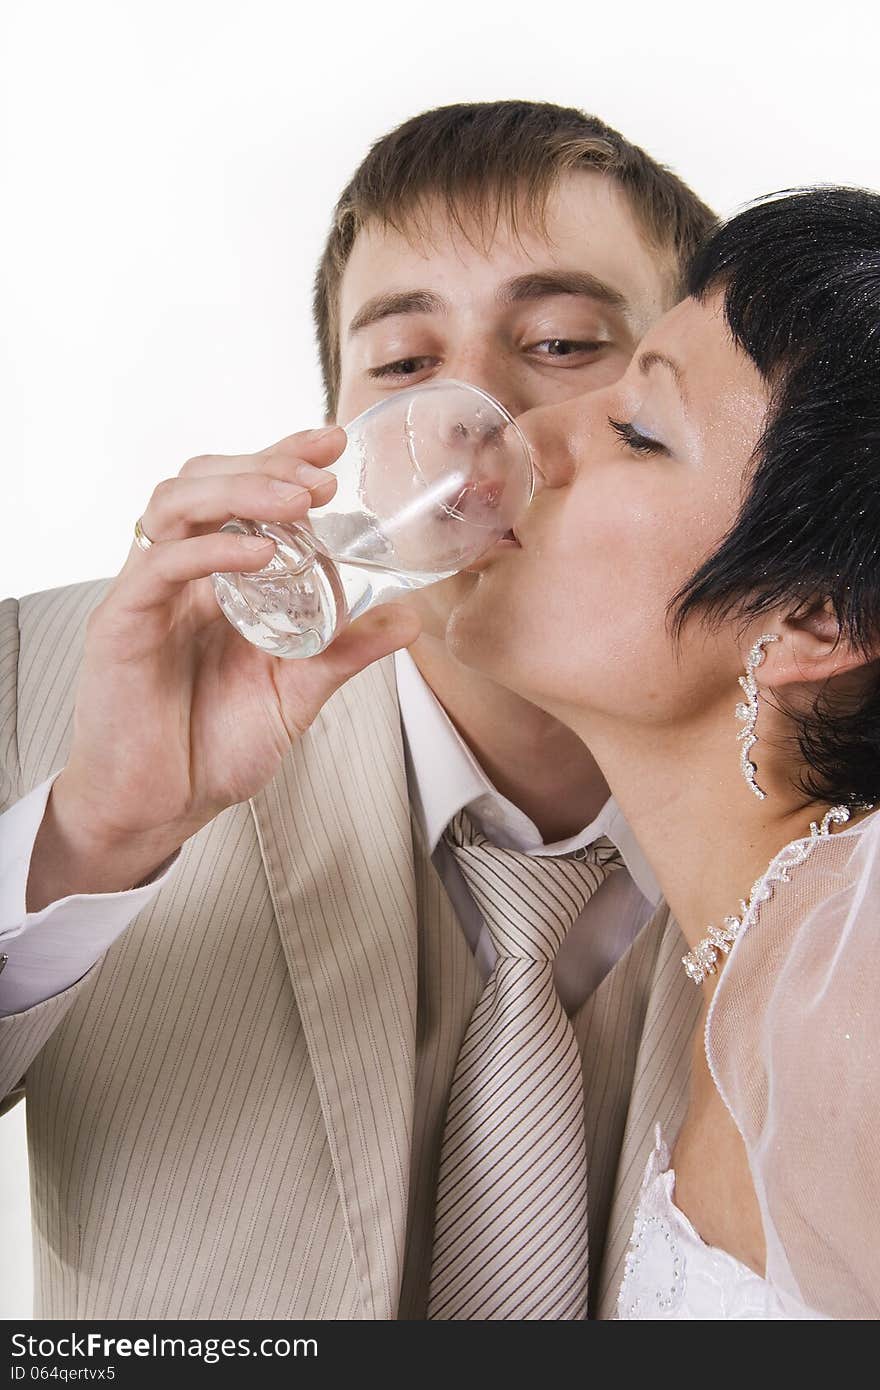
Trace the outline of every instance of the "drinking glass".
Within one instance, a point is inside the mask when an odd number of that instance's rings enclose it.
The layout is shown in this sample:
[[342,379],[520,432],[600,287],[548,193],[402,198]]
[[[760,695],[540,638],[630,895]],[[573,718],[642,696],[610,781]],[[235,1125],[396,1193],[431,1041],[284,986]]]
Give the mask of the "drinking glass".
[[217,573],[212,578],[217,599],[228,620],[248,641],[280,658],[307,658],[325,649],[348,623],[369,609],[446,578],[474,562],[509,531],[526,511],[534,491],[534,474],[528,445],[512,417],[498,401],[476,386],[452,380],[436,380],[393,395],[369,408],[346,426],[347,448],[327,471],[339,479],[335,497],[296,525],[233,519],[221,529],[272,538],[277,547],[269,564],[254,573]]

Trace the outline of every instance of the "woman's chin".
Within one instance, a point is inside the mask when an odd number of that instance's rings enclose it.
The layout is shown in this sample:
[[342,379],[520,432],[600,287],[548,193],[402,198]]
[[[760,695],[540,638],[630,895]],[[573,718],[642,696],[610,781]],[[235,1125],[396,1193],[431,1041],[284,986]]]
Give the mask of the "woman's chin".
[[446,640],[449,651],[461,663],[494,676],[499,662],[504,656],[503,630],[506,626],[503,615],[499,611],[492,593],[491,568],[470,577],[472,582],[466,589],[462,589],[450,609],[446,630]]
[[403,601],[418,613],[422,623],[423,634],[444,640],[449,617],[456,607],[468,599],[476,583],[476,577],[466,572],[459,572],[442,581],[412,592]]

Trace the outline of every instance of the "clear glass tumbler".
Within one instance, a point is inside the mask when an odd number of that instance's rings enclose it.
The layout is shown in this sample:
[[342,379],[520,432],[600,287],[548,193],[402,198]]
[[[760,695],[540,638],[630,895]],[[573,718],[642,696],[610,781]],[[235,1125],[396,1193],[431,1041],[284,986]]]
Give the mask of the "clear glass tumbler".
[[304,658],[324,650],[350,621],[375,606],[451,576],[480,557],[521,519],[533,496],[534,474],[528,445],[510,414],[487,393],[467,382],[437,380],[391,396],[368,409],[345,427],[348,445],[329,470],[339,481],[334,498],[298,525],[233,519],[222,529],[272,537],[277,548],[269,564],[257,572],[214,574],[216,598],[230,623],[253,644],[281,658]]

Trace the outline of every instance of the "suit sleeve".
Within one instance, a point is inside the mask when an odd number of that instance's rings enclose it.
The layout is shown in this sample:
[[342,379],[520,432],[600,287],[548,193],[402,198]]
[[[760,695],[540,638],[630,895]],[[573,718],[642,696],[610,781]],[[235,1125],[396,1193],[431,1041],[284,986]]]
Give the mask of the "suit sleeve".
[[4,810],[20,798],[21,777],[18,747],[18,679],[20,638],[18,622],[19,601],[12,599],[0,601],[0,811]]
[[91,894],[70,894],[36,912],[26,912],[26,897],[31,857],[53,783],[53,776],[0,815],[0,1017],[21,1013],[63,992],[87,974],[134,919],[150,903],[173,872],[179,852],[140,885],[126,891]]
[[[5,1098],[3,1110],[24,1095],[24,1075],[27,1068],[48,1040],[73,1003],[81,984],[76,983],[72,988],[26,1011],[0,1019],[0,1096]],[[22,782],[18,736],[18,702],[20,639],[18,601],[9,598],[0,603],[0,810],[5,810],[21,798]]]
[[34,914],[25,913],[24,896],[32,846],[52,780],[23,795],[24,781],[19,750],[20,629],[18,601],[10,599],[0,603],[0,908],[0,1066],[0,1112],[24,1095],[23,1075],[72,1006],[86,978],[107,949],[161,887],[171,869],[130,893],[71,896]]

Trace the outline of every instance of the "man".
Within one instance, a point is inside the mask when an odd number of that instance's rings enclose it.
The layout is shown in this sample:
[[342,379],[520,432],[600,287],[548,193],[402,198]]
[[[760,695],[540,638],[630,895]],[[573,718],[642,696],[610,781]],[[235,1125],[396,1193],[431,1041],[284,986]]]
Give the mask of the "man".
[[[240,640],[217,614],[206,588],[212,569],[259,568],[267,554],[232,550],[217,528],[225,515],[295,517],[330,494],[318,471],[340,453],[339,431],[295,436],[249,459],[193,459],[152,493],[138,546],[110,585],[82,585],[3,606],[3,762],[8,778],[0,1068],[5,1091],[26,1079],[41,1316],[186,1318],[585,1316],[589,1172],[591,1301],[615,1278],[622,1251],[604,1257],[606,1227],[630,1201],[630,1110],[641,1128],[682,1092],[686,1061],[638,1074],[654,1047],[651,1008],[677,1029],[662,963],[680,948],[662,910],[644,931],[654,889],[586,750],[548,717],[450,659],[442,640],[449,609],[474,578],[466,574],[421,592],[419,618],[399,606],[369,614],[311,662],[274,662]],[[330,420],[347,420],[388,391],[440,376],[470,380],[495,394],[512,413],[592,389],[620,375],[641,333],[678,295],[679,270],[712,216],[680,182],[595,119],[564,108],[513,102],[443,108],[414,119],[377,144],[341,197],[319,271],[315,310]],[[488,1228],[496,1277],[489,1306],[434,1206],[449,1178],[468,1026],[498,982],[499,944],[490,908],[452,826],[476,826],[527,895],[560,861],[566,882],[578,880],[560,954],[553,960],[555,1024],[583,1062],[568,1111],[578,1149],[571,1170],[578,1190],[558,1209],[577,1270],[563,1302],[542,1306],[534,1269],[524,1302]],[[492,1164],[478,1140],[475,1177],[460,1192],[465,1223],[484,1209]],[[517,1252],[542,1233],[531,1229],[513,1240]]]

